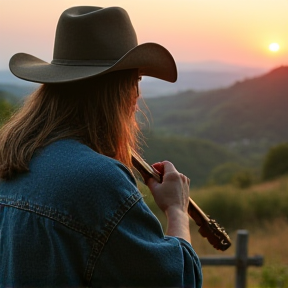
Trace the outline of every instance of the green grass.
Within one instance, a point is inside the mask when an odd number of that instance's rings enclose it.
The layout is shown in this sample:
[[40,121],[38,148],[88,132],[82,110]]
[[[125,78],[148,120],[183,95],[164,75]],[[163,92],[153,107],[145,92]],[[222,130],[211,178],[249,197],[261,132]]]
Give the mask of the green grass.
[[[196,189],[191,190],[190,195],[204,212],[217,220],[220,225],[225,227],[232,241],[232,246],[224,252],[215,250],[197,231],[198,227],[191,219],[191,232],[192,244],[195,250],[200,257],[213,255],[224,256],[235,254],[235,245],[237,230],[241,229],[245,229],[249,231],[248,251],[248,256],[261,255],[265,258],[263,267],[249,267],[247,273],[247,288],[288,287],[288,247],[287,243],[288,235],[288,203],[288,175],[276,180],[258,184],[246,189],[239,189],[231,185],[223,186],[213,186]],[[204,283],[203,288],[233,288],[235,280],[235,267],[209,266],[203,266]],[[157,207],[147,187],[139,183],[139,187],[145,197],[144,198],[148,205],[161,222],[165,231],[166,223],[164,215]]]

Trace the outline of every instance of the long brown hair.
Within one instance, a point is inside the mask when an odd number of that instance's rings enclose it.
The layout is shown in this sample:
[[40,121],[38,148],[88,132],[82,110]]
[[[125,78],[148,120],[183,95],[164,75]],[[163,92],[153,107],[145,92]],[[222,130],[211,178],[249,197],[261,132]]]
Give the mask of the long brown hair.
[[0,178],[8,180],[18,173],[29,171],[29,162],[35,150],[57,140],[65,138],[76,138],[99,153],[112,157],[131,167],[131,150],[137,150],[138,133],[139,131],[133,108],[135,104],[138,88],[138,70],[134,69],[114,72],[101,76],[65,84],[44,84],[29,97],[22,106],[0,130]]

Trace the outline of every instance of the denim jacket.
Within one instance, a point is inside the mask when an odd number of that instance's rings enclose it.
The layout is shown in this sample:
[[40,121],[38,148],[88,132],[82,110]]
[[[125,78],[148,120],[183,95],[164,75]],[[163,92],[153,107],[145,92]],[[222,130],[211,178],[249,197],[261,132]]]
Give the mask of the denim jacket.
[[1,181],[0,186],[0,287],[78,287],[82,286],[99,287],[139,286],[194,287],[201,287],[202,283],[201,264],[191,245],[181,238],[165,236],[158,220],[144,202],[133,177],[127,168],[119,162],[95,152],[88,147],[75,140],[59,140],[37,151],[30,162],[29,172],[21,174],[9,181]]

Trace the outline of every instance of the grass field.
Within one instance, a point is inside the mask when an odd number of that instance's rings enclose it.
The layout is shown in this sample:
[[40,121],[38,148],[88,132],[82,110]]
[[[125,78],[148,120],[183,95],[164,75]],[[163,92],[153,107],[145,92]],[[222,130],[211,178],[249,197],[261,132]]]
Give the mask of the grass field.
[[[248,271],[247,288],[258,288],[262,287],[271,288],[288,288],[288,193],[288,178],[284,177],[274,181],[259,184],[246,189],[240,189],[232,186],[212,187],[203,188],[191,191],[191,196],[202,209],[205,213],[209,214],[218,221],[220,225],[224,225],[232,241],[232,245],[227,251],[223,252],[215,250],[198,232],[198,227],[191,219],[191,228],[192,244],[199,256],[220,255],[235,255],[235,249],[234,245],[238,229],[246,229],[249,233],[248,252],[249,256],[260,255],[264,256],[264,265],[261,267],[249,267]],[[233,288],[235,280],[235,268],[222,266],[203,266],[204,284],[203,288]],[[165,218],[153,202],[152,197],[144,187],[139,188],[148,197],[145,197],[147,203],[162,223],[164,231],[165,229]]]
[[[261,227],[257,227],[254,229],[248,229],[249,233],[248,252],[249,256],[260,255],[264,256],[264,265],[261,267],[249,267],[248,270],[247,286],[251,288],[260,287],[283,287],[288,288],[288,244],[287,246],[288,229],[287,220],[279,219],[269,223],[267,223]],[[203,288],[230,288],[234,287],[235,279],[235,267],[213,266],[203,266],[204,284]],[[227,251],[223,252],[215,250],[210,244],[197,233],[196,229],[192,229],[192,244],[199,256],[218,255],[235,255],[235,246],[232,244],[235,243],[237,231],[230,233],[232,245]]]

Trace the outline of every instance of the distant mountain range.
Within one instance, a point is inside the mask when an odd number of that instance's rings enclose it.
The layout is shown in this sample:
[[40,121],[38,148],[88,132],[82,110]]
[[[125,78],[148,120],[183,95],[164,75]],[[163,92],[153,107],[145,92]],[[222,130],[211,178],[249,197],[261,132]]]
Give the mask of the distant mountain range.
[[18,79],[9,71],[4,70],[0,70],[0,91],[7,93],[9,95],[13,95],[13,100],[18,98],[22,98],[28,95],[35,90],[38,86],[38,84],[36,84]]
[[243,145],[249,145],[254,142],[261,143],[273,143],[281,141],[288,141],[288,67],[282,66],[267,73],[261,76],[237,82],[228,88],[218,89],[211,91],[202,92],[188,91],[168,97],[162,97],[145,100],[150,109],[153,119],[152,124],[152,129],[167,135],[183,135],[187,137],[194,137],[207,139],[219,143],[227,145],[235,145],[238,143],[243,143]]
[[[207,63],[206,67],[202,62],[202,66],[179,65],[179,84],[171,84],[145,77],[142,82],[142,92],[149,109],[152,116],[149,133],[145,131],[147,147],[143,147],[143,156],[150,163],[165,160],[171,160],[177,168],[191,179],[192,185],[201,186],[207,182],[213,169],[225,163],[237,163],[245,167],[255,167],[259,169],[263,156],[271,145],[280,142],[288,141],[288,67],[283,66],[267,72],[255,68],[250,70],[242,67],[224,66],[218,63]],[[12,102],[32,92],[39,85],[19,80],[7,71],[0,71],[0,99],[4,98]],[[157,95],[165,95],[170,97],[154,97]],[[204,89],[195,89],[200,86]]]
[[[178,63],[178,79],[176,83],[170,83],[149,77],[144,77],[140,85],[142,94],[144,98],[147,98],[159,96],[168,96],[188,90],[203,91],[220,88],[227,87],[238,81],[248,78],[260,75],[266,72],[264,68],[246,67],[213,61],[205,61],[207,62],[183,63]],[[0,70],[0,89],[8,92],[20,97],[22,97],[32,92],[38,85],[25,81],[21,80],[16,77],[8,70]]]
[[[193,76],[203,79],[218,75],[219,79],[226,75],[227,86],[229,76],[234,75],[241,73],[256,73],[257,69],[227,66],[223,71],[233,70],[235,74],[231,72],[205,72],[201,73],[191,72],[191,67],[180,65],[182,78],[179,77],[179,86],[183,80],[182,92],[173,94],[168,97],[147,98],[146,101],[153,116],[153,129],[168,135],[177,135],[207,139],[221,144],[230,145],[237,143],[250,143],[251,141],[274,142],[288,140],[288,67],[283,66],[259,76],[235,81],[231,85],[224,88],[215,88],[211,90],[196,91],[196,89],[190,88],[193,84]],[[22,97],[30,93],[36,88],[37,84],[22,81],[13,76],[7,71],[0,71],[0,89],[2,95]],[[147,87],[155,92],[157,88],[152,81]],[[144,87],[150,80],[144,81]],[[157,81],[162,84],[165,81]],[[207,69],[204,64],[203,70]],[[213,86],[211,80],[209,85]],[[216,67],[215,63],[211,67]]]
[[269,71],[263,68],[239,66],[212,61],[206,61],[208,62],[190,63],[178,63],[178,77],[177,82],[171,83],[160,80],[154,78],[146,77],[141,81],[140,85],[143,97],[148,98],[160,96],[168,96],[188,90],[201,91],[205,91],[214,89],[223,88],[230,86],[236,82],[249,78],[261,75]]

